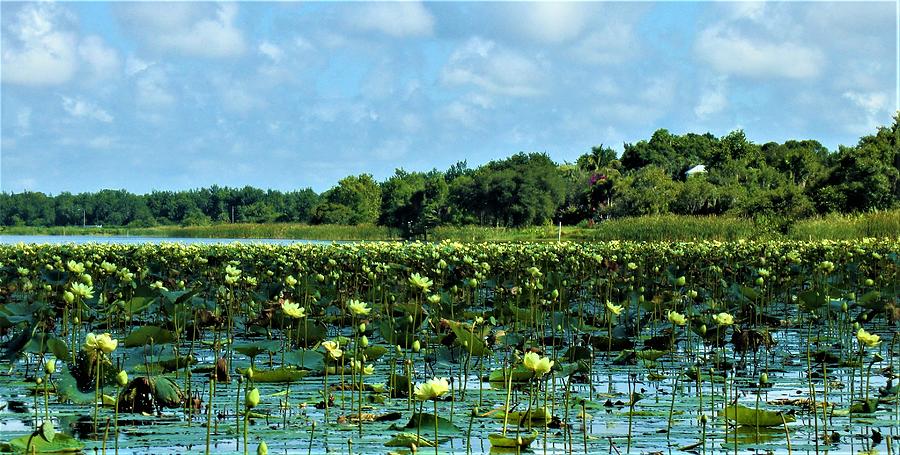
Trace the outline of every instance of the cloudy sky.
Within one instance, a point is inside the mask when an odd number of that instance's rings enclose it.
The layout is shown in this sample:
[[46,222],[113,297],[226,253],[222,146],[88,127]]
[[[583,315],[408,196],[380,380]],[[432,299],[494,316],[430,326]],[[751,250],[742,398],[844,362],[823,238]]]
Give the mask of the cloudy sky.
[[740,128],[756,143],[811,137],[833,149],[890,122],[897,105],[896,2],[870,3],[428,3],[2,3],[2,149],[0,190],[6,191],[81,192],[110,188],[146,192],[156,189],[185,189],[213,185],[252,186],[285,190],[308,187],[322,192],[346,175],[368,172],[382,180],[399,167],[411,170],[443,169],[465,159],[471,167],[521,151],[547,152],[556,162],[571,161],[602,142],[621,152],[623,143],[648,138],[656,128],[721,135]]

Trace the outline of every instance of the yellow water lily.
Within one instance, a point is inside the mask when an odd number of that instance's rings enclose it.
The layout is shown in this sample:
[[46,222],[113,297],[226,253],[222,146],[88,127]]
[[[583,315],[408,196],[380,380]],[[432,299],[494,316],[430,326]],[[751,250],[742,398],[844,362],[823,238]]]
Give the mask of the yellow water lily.
[[113,339],[109,333],[97,335],[93,333],[89,333],[86,337],[83,349],[86,351],[94,353],[104,353],[108,354],[114,351],[117,346],[117,340]]
[[876,334],[872,334],[868,332],[864,329],[860,328],[857,333],[856,336],[861,345],[864,345],[868,347],[873,347],[877,346],[880,342],[880,337]]
[[667,315],[670,322],[676,325],[680,326],[684,326],[687,322],[686,316],[675,311],[669,311]]
[[305,308],[299,306],[299,304],[286,300],[282,305],[282,310],[285,315],[291,318],[298,319],[305,317]]
[[420,401],[435,399],[446,394],[449,390],[449,381],[445,378],[434,378],[423,384],[416,384],[414,391],[416,399]]
[[427,292],[433,284],[433,281],[426,277],[424,277],[417,273],[413,273],[409,278],[409,282],[412,286],[420,289],[424,292]]
[[607,301],[606,303],[606,307],[612,314],[616,315],[620,315],[624,307],[622,305],[618,305],[614,304],[611,302]]
[[734,317],[727,313],[723,312],[714,316],[713,319],[718,325],[723,326],[734,325]]
[[363,315],[367,315],[371,312],[371,308],[368,307],[367,303],[356,300],[350,299],[347,305],[350,312],[354,315],[359,316]]
[[340,348],[340,343],[333,341],[325,341],[320,345],[325,349],[326,353],[331,359],[336,360],[342,356],[343,352]]
[[552,368],[555,362],[549,359],[549,357],[542,357],[538,354],[533,352],[529,352],[525,354],[523,361],[524,366],[535,373],[535,376],[540,377],[549,372]]
[[81,283],[73,282],[70,287],[71,291],[74,295],[85,299],[89,299],[93,297],[93,287],[89,285]]

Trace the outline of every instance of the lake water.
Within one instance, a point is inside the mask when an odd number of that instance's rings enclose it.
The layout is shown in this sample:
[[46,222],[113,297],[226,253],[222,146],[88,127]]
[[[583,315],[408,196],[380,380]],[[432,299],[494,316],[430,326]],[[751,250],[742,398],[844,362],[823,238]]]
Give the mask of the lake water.
[[0,235],[0,244],[16,244],[21,243],[32,244],[61,244],[72,243],[76,244],[99,243],[128,244],[161,243],[206,244],[251,243],[261,243],[283,245],[300,244],[317,244],[346,243],[346,241],[307,240],[301,239],[240,239],[218,238],[196,238],[162,237],[120,236],[58,235]]

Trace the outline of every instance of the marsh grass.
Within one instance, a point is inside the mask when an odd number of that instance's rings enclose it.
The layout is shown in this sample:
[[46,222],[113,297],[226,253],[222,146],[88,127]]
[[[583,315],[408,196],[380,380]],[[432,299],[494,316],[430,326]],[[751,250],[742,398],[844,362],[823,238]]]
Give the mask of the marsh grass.
[[[451,240],[465,242],[555,241],[559,238],[570,241],[691,241],[708,240],[731,241],[746,239],[844,240],[871,237],[897,237],[900,232],[900,209],[863,214],[837,215],[797,220],[787,225],[784,232],[768,223],[727,216],[708,216],[660,215],[608,220],[589,226],[563,226],[561,236],[557,225],[522,227],[458,226],[441,226],[429,231],[427,241]],[[313,225],[293,223],[227,223],[201,226],[162,226],[138,228],[116,227],[91,228],[73,227],[34,227],[24,226],[0,227],[0,235],[69,235],[132,236],[174,238],[268,239],[290,239],[352,241],[402,240],[399,231],[382,226],[372,225]]]

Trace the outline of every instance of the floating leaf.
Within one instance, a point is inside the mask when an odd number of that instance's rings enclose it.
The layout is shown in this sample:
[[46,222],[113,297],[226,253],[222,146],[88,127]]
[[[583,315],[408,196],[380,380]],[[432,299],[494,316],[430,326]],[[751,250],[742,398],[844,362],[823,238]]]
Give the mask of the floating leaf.
[[324,371],[324,354],[318,351],[303,349],[298,349],[286,353],[284,358],[286,363],[295,366],[318,372]]
[[412,448],[414,444],[417,447],[434,447],[435,443],[432,441],[416,435],[415,433],[401,432],[396,435],[384,444],[386,447],[407,447]]
[[125,347],[135,347],[150,344],[166,344],[174,341],[174,336],[171,331],[157,326],[142,326],[131,331],[124,341]]
[[510,374],[506,372],[510,371],[508,368],[498,369],[493,371],[489,374],[488,381],[493,383],[500,382],[507,382],[511,374],[511,376],[512,382],[519,383],[530,381],[534,376],[534,372],[521,365],[519,365],[512,369]]
[[414,413],[407,424],[405,426],[397,428],[396,425],[392,427],[398,430],[419,428],[419,432],[433,432],[435,427],[435,419],[437,422],[438,430],[440,434],[455,433],[459,433],[459,428],[447,419],[435,415],[430,413]]
[[[253,379],[254,382],[265,383],[276,383],[297,382],[308,374],[309,371],[291,368],[276,368],[278,369],[266,370],[254,370]],[[237,371],[242,375],[246,373],[246,369],[238,369]]]
[[764,427],[776,426],[796,421],[794,415],[784,414],[779,411],[774,411],[750,408],[742,405],[732,405],[726,407],[724,413],[725,418],[740,425]]
[[41,438],[31,438],[31,445],[27,446],[30,435],[25,435],[14,439],[10,441],[10,447],[16,452],[31,454],[32,453],[74,453],[82,451],[84,444],[73,437],[62,433],[58,433],[53,437],[52,441],[46,441]]
[[485,343],[482,329],[476,327],[474,330],[471,324],[457,322],[451,320],[443,319],[442,322],[447,324],[456,336],[455,342],[465,350],[470,351],[473,356],[483,356],[490,355],[490,351],[487,347]]
[[533,432],[526,436],[519,435],[518,437],[510,436],[505,436],[501,434],[489,434],[488,437],[492,447],[503,448],[516,448],[523,449],[528,447],[538,436],[538,432],[534,429]]

